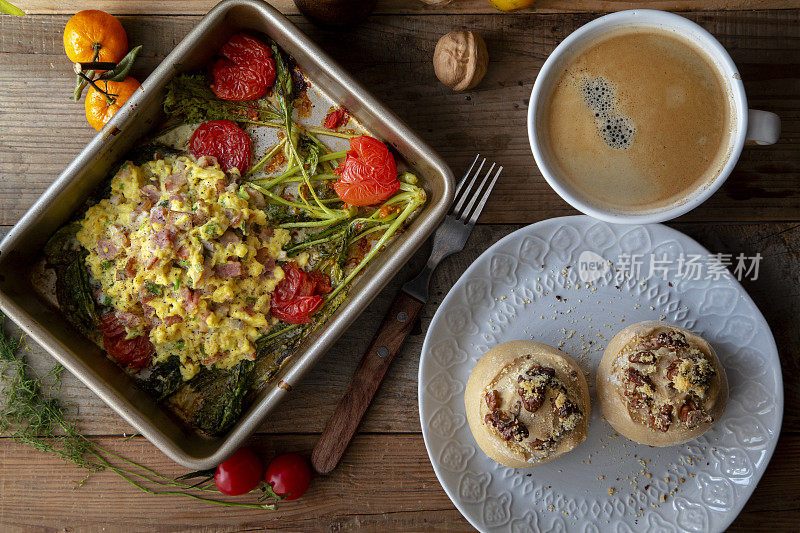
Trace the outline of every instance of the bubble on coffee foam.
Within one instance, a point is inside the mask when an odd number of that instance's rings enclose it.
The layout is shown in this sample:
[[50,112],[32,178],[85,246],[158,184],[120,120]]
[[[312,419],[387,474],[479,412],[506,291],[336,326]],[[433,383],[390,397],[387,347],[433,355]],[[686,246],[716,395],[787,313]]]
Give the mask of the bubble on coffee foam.
[[632,144],[636,129],[633,120],[616,112],[616,101],[615,87],[607,79],[600,77],[587,77],[582,80],[581,89],[586,105],[594,112],[596,125],[599,133],[606,144],[610,147],[616,149],[628,149]]
[[602,114],[611,111],[615,106],[615,92],[613,87],[606,79],[599,77],[591,78],[587,77],[582,80],[581,89],[586,103],[595,113],[595,117],[599,117]]

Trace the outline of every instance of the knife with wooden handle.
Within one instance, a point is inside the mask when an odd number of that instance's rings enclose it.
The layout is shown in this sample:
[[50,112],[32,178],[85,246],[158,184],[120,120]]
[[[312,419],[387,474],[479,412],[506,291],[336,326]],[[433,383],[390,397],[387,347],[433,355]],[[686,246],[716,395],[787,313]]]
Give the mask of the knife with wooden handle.
[[316,471],[325,474],[333,470],[346,450],[371,402],[391,363],[409,333],[425,303],[402,291],[384,319],[380,328],[370,343],[343,396],[337,406],[312,453],[311,460]]
[[499,166],[492,178],[496,164],[492,164],[484,179],[475,187],[486,159],[482,160],[472,178],[468,180],[480,156],[478,154],[456,189],[453,207],[434,233],[432,250],[426,265],[417,277],[405,284],[369,345],[356,370],[342,398],[330,418],[312,453],[311,460],[316,471],[322,474],[329,473],[335,468],[351,441],[391,363],[407,337],[427,300],[429,283],[433,271],[443,258],[462,250],[503,168]]

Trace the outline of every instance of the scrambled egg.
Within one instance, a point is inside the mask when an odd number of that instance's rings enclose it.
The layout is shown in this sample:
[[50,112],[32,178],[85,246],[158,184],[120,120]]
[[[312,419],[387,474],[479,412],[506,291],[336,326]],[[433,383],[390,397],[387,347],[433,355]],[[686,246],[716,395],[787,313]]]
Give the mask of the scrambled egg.
[[256,358],[255,340],[276,322],[269,314],[270,296],[284,274],[274,260],[286,258],[282,248],[291,238],[287,230],[269,227],[264,212],[251,204],[250,196],[239,189],[236,172],[226,175],[217,164],[210,165],[204,158],[177,157],[151,161],[139,166],[128,163],[111,179],[111,196],[88,209],[77,237],[80,244],[89,251],[86,262],[94,279],[99,282],[105,303],[115,309],[131,338],[147,331],[156,351],[156,360],[163,360],[172,355],[180,356],[183,379],[191,379],[204,364],[230,368],[242,360]]

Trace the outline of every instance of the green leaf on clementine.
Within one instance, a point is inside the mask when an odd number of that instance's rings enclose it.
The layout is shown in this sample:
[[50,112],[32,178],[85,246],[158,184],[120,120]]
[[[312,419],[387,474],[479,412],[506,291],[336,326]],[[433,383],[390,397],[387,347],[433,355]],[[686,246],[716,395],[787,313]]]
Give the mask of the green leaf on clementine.
[[8,14],[10,15],[21,16],[26,14],[24,11],[8,2],[7,0],[0,0],[0,13]]

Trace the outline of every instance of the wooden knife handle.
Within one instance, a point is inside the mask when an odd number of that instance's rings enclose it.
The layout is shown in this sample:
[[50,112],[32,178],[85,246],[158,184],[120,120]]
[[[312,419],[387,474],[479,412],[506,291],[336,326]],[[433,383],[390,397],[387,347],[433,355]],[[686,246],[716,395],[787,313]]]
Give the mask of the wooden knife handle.
[[344,395],[336,407],[312,453],[311,460],[316,471],[322,474],[327,474],[335,468],[351,441],[393,359],[402,346],[422,308],[424,303],[401,291],[369,345],[346,389]]

